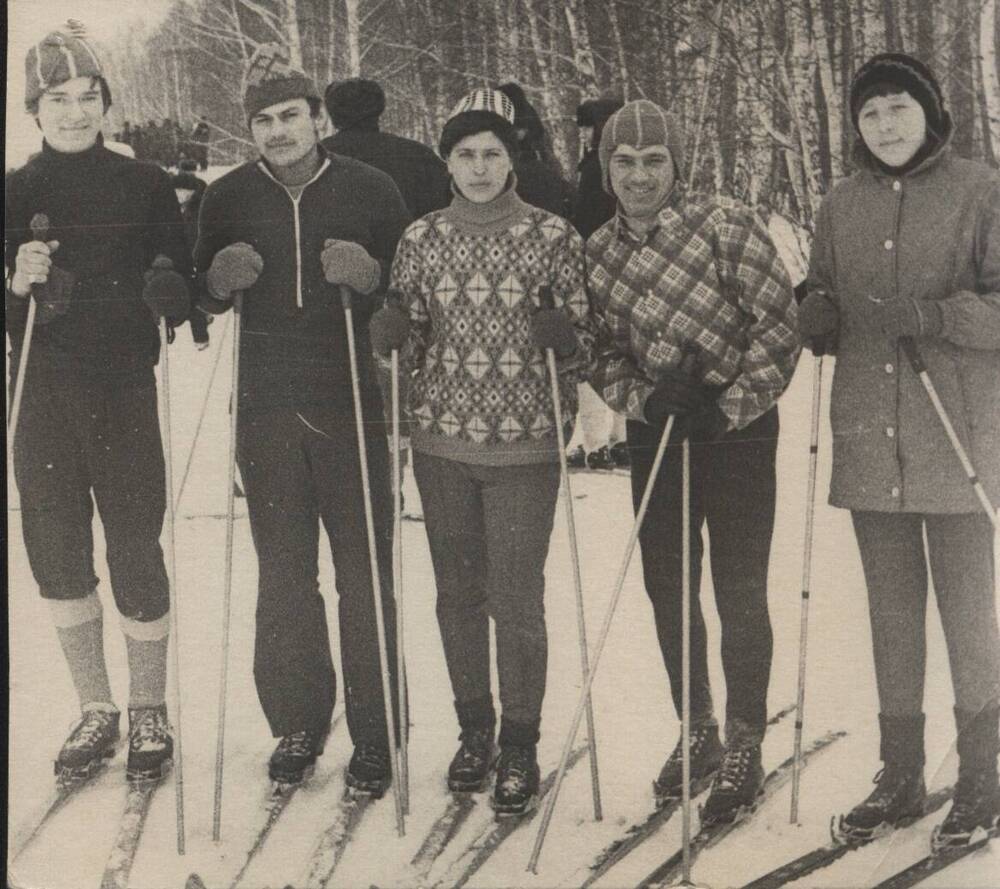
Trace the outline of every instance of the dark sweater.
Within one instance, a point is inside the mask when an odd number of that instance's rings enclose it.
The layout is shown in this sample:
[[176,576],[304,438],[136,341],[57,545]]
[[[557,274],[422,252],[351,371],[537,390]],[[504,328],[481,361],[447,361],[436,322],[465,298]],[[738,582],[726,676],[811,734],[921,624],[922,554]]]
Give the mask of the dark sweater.
[[387,175],[355,160],[322,152],[322,169],[300,192],[297,202],[260,161],[243,164],[207,187],[202,204],[195,260],[204,294],[204,275],[216,254],[225,246],[239,242],[250,244],[263,259],[263,270],[257,282],[245,292],[240,360],[241,410],[283,405],[326,405],[350,411],[352,400],[346,325],[338,287],[326,282],[320,258],[326,238],[357,242],[380,263],[383,277],[376,293],[354,298],[354,319],[362,386],[369,392],[378,389],[372,371],[367,322],[385,286],[399,237],[411,219],[395,185]]
[[322,143],[329,151],[359,160],[388,174],[396,184],[413,218],[418,219],[430,212],[446,207],[451,199],[447,169],[443,161],[428,147],[413,140],[380,131],[375,121],[363,121],[351,127],[340,130]]
[[[108,151],[101,142],[86,151],[72,154],[57,152],[46,144],[26,165],[5,177],[5,264],[12,275],[19,246],[33,239],[29,224],[36,213],[45,213],[51,224],[48,239],[60,242],[52,262],[77,278],[67,313],[35,328],[32,348],[53,356],[67,357],[82,371],[148,375],[158,359],[159,337],[154,317],[142,301],[143,275],[159,253],[169,257],[178,271],[189,277],[192,269],[179,208],[168,174],[156,166]],[[29,301],[8,292],[6,301],[8,330],[16,353],[23,339]]]

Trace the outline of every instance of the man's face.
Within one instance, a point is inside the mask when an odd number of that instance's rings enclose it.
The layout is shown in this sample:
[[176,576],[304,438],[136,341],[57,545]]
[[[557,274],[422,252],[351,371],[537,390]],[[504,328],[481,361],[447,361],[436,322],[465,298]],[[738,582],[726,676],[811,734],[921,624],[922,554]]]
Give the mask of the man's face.
[[887,166],[898,167],[905,165],[917,152],[923,144],[927,134],[926,116],[921,105],[906,92],[884,96],[874,96],[866,101],[858,116],[858,128],[865,144],[875,157]]
[[311,115],[308,101],[304,98],[296,98],[269,106],[253,116],[250,122],[251,133],[259,153],[271,164],[278,167],[291,166],[306,157],[315,147],[319,140],[318,120]]
[[36,120],[46,142],[57,151],[65,153],[76,153],[88,149],[94,145],[101,130],[105,112],[99,81],[89,75],[70,79],[43,92],[39,100]]
[[500,195],[504,188],[512,168],[510,157],[502,141],[492,131],[483,131],[462,139],[452,149],[447,158],[447,167],[460,193],[468,200],[475,203],[487,203]]
[[664,146],[655,146],[639,149],[626,145],[619,145],[612,153],[609,164],[609,175],[612,188],[627,216],[642,219],[655,215],[663,206],[675,182],[674,163],[669,150]]

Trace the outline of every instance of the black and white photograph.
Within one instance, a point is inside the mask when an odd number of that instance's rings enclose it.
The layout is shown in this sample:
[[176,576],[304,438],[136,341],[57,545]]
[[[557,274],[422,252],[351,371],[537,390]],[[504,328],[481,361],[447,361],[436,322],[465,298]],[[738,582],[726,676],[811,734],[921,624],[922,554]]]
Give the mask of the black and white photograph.
[[1000,1],[968,0],[7,0],[5,133],[6,565],[8,650],[7,886],[22,889],[993,889],[1000,886],[1000,595]]

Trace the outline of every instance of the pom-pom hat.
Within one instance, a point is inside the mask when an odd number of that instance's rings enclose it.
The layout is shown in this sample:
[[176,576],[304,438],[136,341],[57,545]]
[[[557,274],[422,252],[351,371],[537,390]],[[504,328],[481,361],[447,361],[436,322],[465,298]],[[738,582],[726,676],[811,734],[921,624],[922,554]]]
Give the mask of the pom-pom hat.
[[675,167],[675,174],[680,178],[684,164],[684,137],[679,121],[671,114],[650,100],[641,99],[625,104],[607,120],[602,132],[598,152],[604,187],[609,194],[613,194],[610,179],[609,168],[611,156],[619,145],[627,145],[637,150],[655,146],[665,146],[669,151]]
[[[41,96],[46,90],[77,77],[90,77],[104,80],[102,66],[94,50],[85,38],[85,29],[79,21],[69,20],[63,28],[51,32],[28,50],[25,62],[26,85],[25,92],[25,105],[29,110],[33,110]],[[104,81],[105,92],[108,87]]]
[[248,62],[244,77],[243,87],[244,95],[243,101],[245,113],[248,121],[263,109],[282,102],[298,98],[312,99],[319,103],[323,102],[314,83],[303,71],[291,65],[287,50],[277,43],[266,43],[259,47]]

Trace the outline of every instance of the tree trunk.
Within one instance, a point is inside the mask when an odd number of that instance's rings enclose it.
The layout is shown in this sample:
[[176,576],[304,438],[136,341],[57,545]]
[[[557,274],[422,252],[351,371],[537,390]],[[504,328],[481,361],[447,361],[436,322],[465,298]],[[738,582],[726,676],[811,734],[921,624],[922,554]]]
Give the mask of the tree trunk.
[[969,0],[954,0],[953,29],[950,39],[951,52],[946,69],[946,92],[954,124],[953,145],[957,154],[963,157],[971,157],[973,153],[974,122],[976,112],[974,100],[975,87],[971,54],[971,13]]
[[987,160],[997,166],[1000,159],[1000,55],[997,48],[1000,35],[1000,4],[995,0],[985,0],[980,12],[978,36],[980,57],[977,61],[979,69],[978,81],[982,86],[980,93],[981,111],[983,122],[983,141]]
[[629,101],[630,74],[616,5],[613,1],[606,5],[606,10],[610,24],[612,41],[616,60],[616,75],[612,80],[617,83],[618,90],[625,101]]
[[538,23],[538,16],[535,4],[538,0],[524,0],[524,4],[529,26],[528,33],[539,74],[542,90],[541,101],[544,119],[548,122],[552,140],[553,152],[562,164],[570,157],[567,144],[561,127],[551,125],[561,118],[560,97],[554,87],[549,54],[543,43]]
[[297,0],[284,0],[284,25],[289,53],[289,59],[292,65],[301,70],[305,68],[303,61],[301,38],[298,21]]
[[346,39],[348,51],[348,77],[361,77],[361,51],[359,5],[360,0],[344,0],[346,13]]
[[579,85],[581,97],[594,98],[599,97],[599,91],[593,54],[587,21],[581,0],[566,0],[564,10],[576,71],[576,81]]

